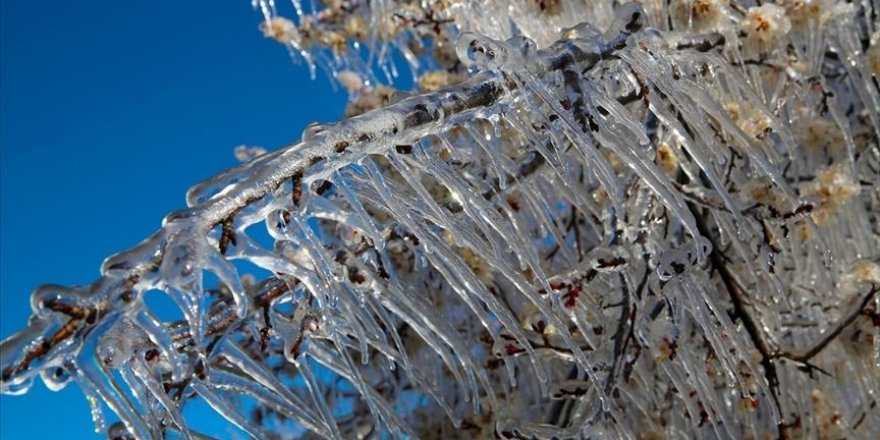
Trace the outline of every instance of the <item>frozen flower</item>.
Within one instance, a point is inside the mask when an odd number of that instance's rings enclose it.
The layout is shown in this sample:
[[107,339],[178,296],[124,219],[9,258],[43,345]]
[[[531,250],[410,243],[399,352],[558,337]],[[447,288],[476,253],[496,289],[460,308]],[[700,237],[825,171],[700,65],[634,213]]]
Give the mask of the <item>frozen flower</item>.
[[783,3],[792,26],[792,30],[804,32],[817,28],[822,25],[831,17],[832,9],[835,2],[832,0],[789,0]]
[[723,8],[724,3],[719,0],[673,0],[669,7],[669,11],[674,27],[677,31],[681,31],[692,30],[698,32],[703,32],[720,31],[725,24],[729,21]]
[[451,246],[457,248],[459,255],[467,266],[477,278],[487,284],[491,283],[494,277],[493,270],[489,263],[469,247],[463,247],[458,245],[452,234],[448,231],[443,231],[443,239]]
[[854,182],[851,176],[843,165],[838,164],[823,169],[819,171],[816,179],[808,190],[808,194],[816,198],[819,203],[819,207],[812,214],[813,220],[820,226],[827,225],[834,212],[859,193],[860,187],[857,182]]
[[349,70],[338,72],[337,79],[348,92],[353,93],[357,93],[361,91],[365,88],[365,84],[361,76],[357,73]]
[[769,3],[756,7],[750,7],[739,26],[742,39],[743,49],[748,52],[766,53],[779,46],[782,38],[786,36],[791,29],[791,23],[782,7]]
[[768,207],[777,212],[785,212],[787,207],[785,196],[768,178],[764,177],[749,180],[744,186],[745,191],[751,202],[760,204]]
[[260,24],[260,30],[265,37],[273,39],[283,44],[287,44],[298,39],[299,35],[296,25],[289,19],[282,17],[274,17]]
[[727,112],[732,121],[745,133],[749,136],[755,139],[761,139],[771,127],[771,116],[749,102],[740,98],[730,97],[723,102],[723,107]]
[[235,147],[234,152],[236,159],[241,162],[248,162],[266,153],[267,152],[265,148],[258,146],[253,146],[242,145]]
[[535,5],[539,11],[545,14],[554,15],[560,13],[562,10],[562,0],[534,0]]
[[660,166],[668,175],[673,176],[677,174],[679,166],[679,160],[673,149],[669,144],[664,142],[657,148],[656,155],[656,161]]
[[324,30],[317,33],[315,38],[318,43],[331,49],[336,54],[341,54],[347,51],[347,40],[346,35],[342,32],[328,30]]
[[369,25],[364,17],[360,15],[349,15],[345,22],[345,29],[349,36],[354,39],[361,40],[367,37],[370,31]]
[[863,283],[880,284],[880,265],[873,261],[869,260],[860,260],[854,264],[845,278],[845,281],[855,284]]
[[448,85],[451,81],[451,76],[446,70],[437,70],[435,71],[427,72],[419,77],[417,82],[420,90],[424,92],[435,92]]
[[796,122],[794,132],[799,145],[803,148],[812,150],[827,149],[832,149],[843,145],[844,140],[841,132],[838,126],[832,121],[826,118],[814,116],[801,118]]

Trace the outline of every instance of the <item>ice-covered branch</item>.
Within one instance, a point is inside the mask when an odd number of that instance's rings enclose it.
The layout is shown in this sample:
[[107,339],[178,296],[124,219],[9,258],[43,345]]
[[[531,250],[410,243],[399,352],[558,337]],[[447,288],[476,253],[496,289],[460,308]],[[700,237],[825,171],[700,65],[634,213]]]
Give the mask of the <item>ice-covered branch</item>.
[[[228,221],[244,208],[270,194],[291,177],[313,181],[324,178],[336,169],[372,154],[381,153],[393,145],[410,144],[431,131],[433,125],[474,110],[489,107],[517,86],[498,72],[488,71],[463,84],[435,93],[411,98],[401,102],[331,126],[322,127],[321,131],[300,143],[286,148],[198,185],[187,196],[194,206],[169,214],[165,219],[163,229],[132,250],[108,258],[102,268],[105,278],[79,291],[88,291],[84,298],[70,298],[83,304],[68,304],[62,287],[49,286],[35,293],[34,303],[35,309],[55,311],[71,317],[78,326],[88,314],[88,325],[93,325],[110,309],[109,303],[128,293],[131,285],[118,289],[117,278],[133,282],[162,265],[166,250],[176,241],[200,241],[199,235],[207,236],[212,229]],[[591,40],[574,38],[559,43],[530,59],[530,72],[538,77],[573,64],[589,69],[595,62],[610,55],[626,36],[622,35],[606,44]],[[11,376],[26,369],[33,358],[45,355],[48,350],[42,345],[27,352],[17,365],[4,365],[4,381],[14,381]],[[316,165],[324,172],[304,176],[303,170]],[[68,331],[50,338],[50,347],[72,332]],[[480,40],[474,39],[467,50],[479,50]],[[239,293],[238,303],[247,304],[247,298]],[[244,307],[237,313],[242,317]]]
[[[294,1],[297,21],[282,18],[273,2],[256,2],[266,16],[262,31],[331,73],[351,94],[350,119],[306,129],[301,142],[260,156],[190,188],[186,209],[167,215],[160,231],[130,250],[106,259],[100,280],[83,287],[43,286],[34,291],[30,324],[2,343],[2,392],[24,393],[38,375],[53,390],[73,381],[87,394],[99,430],[107,407],[120,418],[111,435],[200,437],[183,413],[188,401],[200,397],[219,415],[251,437],[444,437],[561,438],[595,436],[634,438],[647,435],[722,438],[827,435],[860,437],[880,427],[876,311],[880,155],[876,124],[880,100],[873,70],[879,56],[863,29],[873,29],[870,12],[819,1],[810,10],[767,4],[753,8],[708,1],[675,0],[666,8],[609,2],[513,4],[502,19],[496,14],[505,2],[394,2],[329,1],[311,14]],[[390,48],[401,50],[423,92],[400,100],[378,82],[372,68],[391,70]],[[184,319],[162,322],[144,301],[148,295],[166,295],[179,307]]]

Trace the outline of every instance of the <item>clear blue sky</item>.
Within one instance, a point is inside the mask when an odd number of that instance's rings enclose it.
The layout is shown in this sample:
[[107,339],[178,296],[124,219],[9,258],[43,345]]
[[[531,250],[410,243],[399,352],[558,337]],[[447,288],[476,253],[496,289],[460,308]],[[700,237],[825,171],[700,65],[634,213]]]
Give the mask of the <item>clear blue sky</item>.
[[[298,138],[307,122],[337,120],[346,97],[331,92],[327,78],[310,81],[304,65],[293,65],[282,47],[262,37],[257,28],[261,16],[251,9],[250,1],[166,0],[139,2],[101,0],[88,2],[4,0],[0,4],[0,268],[0,339],[26,324],[30,291],[40,283],[84,284],[97,277],[102,258],[139,242],[159,227],[164,213],[184,206],[184,194],[189,185],[235,164],[233,146],[247,143],[276,148]],[[27,396],[0,396],[0,435],[1,439],[93,438],[87,404],[75,385],[53,394],[38,381]]]

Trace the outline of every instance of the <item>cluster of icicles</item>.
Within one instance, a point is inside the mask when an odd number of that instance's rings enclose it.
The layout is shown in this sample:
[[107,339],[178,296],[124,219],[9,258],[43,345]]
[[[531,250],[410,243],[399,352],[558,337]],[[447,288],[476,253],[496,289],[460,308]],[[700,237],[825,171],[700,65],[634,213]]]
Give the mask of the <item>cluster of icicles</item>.
[[[877,181],[876,92],[864,65],[846,63],[850,76],[784,83],[791,99],[776,109],[763,104],[744,65],[727,61],[722,35],[661,32],[643,25],[649,17],[636,4],[623,4],[604,32],[586,24],[567,30],[564,38],[542,50],[525,36],[499,41],[465,31],[455,49],[472,76],[465,82],[331,125],[311,126],[300,143],[262,156],[192,187],[187,195],[188,209],[170,214],[159,232],[132,249],[106,260],[99,281],[83,287],[41,286],[32,297],[33,316],[26,329],[2,342],[2,392],[25,393],[38,375],[51,390],[75,381],[91,402],[97,429],[114,438],[206,438],[186,409],[201,400],[232,425],[254,438],[666,438],[865,437],[880,431],[878,356],[877,298],[867,295],[877,278]],[[842,145],[808,149],[789,125],[791,106],[809,104],[833,118]],[[168,295],[183,312],[184,320],[164,323],[145,304],[145,295]],[[840,41],[851,41],[852,27],[841,25],[827,29]],[[107,407],[120,419],[108,428],[103,417]],[[748,131],[754,119],[763,124],[758,138]],[[832,330],[841,336],[816,346]]]

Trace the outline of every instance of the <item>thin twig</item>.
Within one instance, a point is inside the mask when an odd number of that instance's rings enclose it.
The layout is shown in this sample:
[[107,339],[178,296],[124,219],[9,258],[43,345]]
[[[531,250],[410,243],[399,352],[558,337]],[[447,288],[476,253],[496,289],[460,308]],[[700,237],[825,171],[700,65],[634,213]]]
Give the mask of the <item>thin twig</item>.
[[778,350],[773,353],[773,357],[786,358],[798,362],[807,363],[814,357],[827,347],[837,336],[857,319],[865,310],[880,290],[880,286],[872,285],[872,287],[862,298],[858,305],[852,309],[849,313],[838,321],[834,326],[822,333],[816,341],[807,348],[801,351]]

